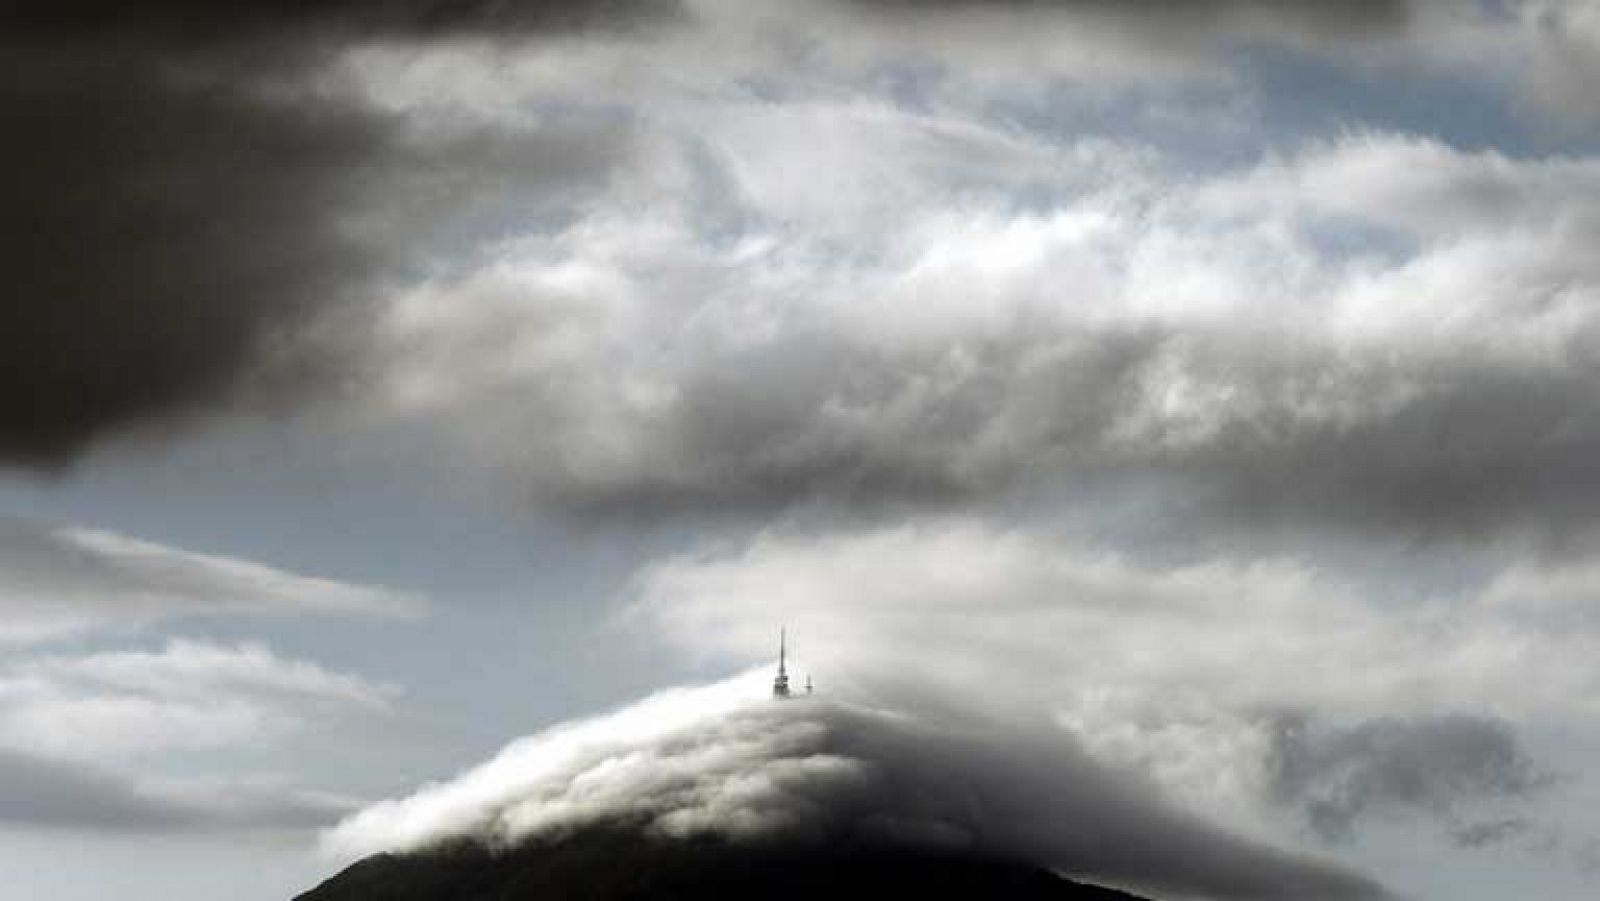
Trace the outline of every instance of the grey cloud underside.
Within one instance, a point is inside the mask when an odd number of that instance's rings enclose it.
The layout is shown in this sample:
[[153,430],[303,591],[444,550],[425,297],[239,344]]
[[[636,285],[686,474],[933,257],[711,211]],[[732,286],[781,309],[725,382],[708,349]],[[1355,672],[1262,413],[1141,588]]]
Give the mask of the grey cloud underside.
[[62,827],[138,828],[176,826],[183,818],[183,812],[174,805],[142,793],[118,778],[82,766],[0,750],[0,815],[11,822]]
[[[1590,526],[1599,510],[1600,409],[1593,392],[1597,370],[1586,353],[1563,367],[1484,366],[1470,354],[1375,355],[1365,360],[1330,350],[1311,349],[1300,359],[1240,360],[1244,381],[1270,399],[1259,415],[1224,422],[1214,442],[1171,457],[1221,513],[1247,520],[1320,518],[1389,526],[1435,536],[1522,528],[1557,536]],[[1300,405],[1336,399],[1315,396],[1331,384],[1338,399],[1362,405],[1368,397],[1403,389],[1408,396],[1385,410],[1374,405],[1352,421],[1321,421]]]
[[290,14],[281,3],[143,4],[9,4],[0,17],[0,44],[10,72],[0,91],[0,168],[7,172],[1,190],[0,258],[11,280],[0,316],[0,350],[9,371],[0,390],[0,462],[58,468],[102,438],[203,413],[245,406],[270,409],[333,391],[360,370],[325,320],[370,298],[378,281],[408,264],[408,248],[425,230],[484,192],[581,182],[613,162],[626,141],[621,127],[601,122],[533,131],[416,136],[395,116],[315,85],[317,70],[342,43],[386,31],[339,25],[372,16],[419,40],[438,30],[491,26],[486,18],[502,8],[519,10],[516,28],[495,33],[535,33],[571,16],[609,15],[627,4],[315,4]]
[[246,796],[231,794],[189,796],[142,786],[122,776],[88,766],[0,749],[0,821],[27,826],[117,831],[151,831],[230,828],[312,828],[325,825],[347,810],[346,804],[281,791],[248,792]]
[[979,0],[839,0],[847,5],[879,13],[905,15],[1001,11],[1084,14],[1118,20],[1155,33],[1175,37],[1190,28],[1235,27],[1256,24],[1277,26],[1315,36],[1340,37],[1374,33],[1396,29],[1409,21],[1417,4],[1412,0],[1356,0],[1272,2],[1268,0],[1161,0],[1157,2],[1138,2],[1134,0],[1006,0],[996,3]]
[[501,0],[317,0],[292,4],[267,0],[170,0],[133,6],[106,0],[66,0],[62,2],[10,2],[0,14],[0,23],[9,30],[48,35],[129,34],[138,36],[189,39],[231,38],[263,32],[288,32],[311,37],[329,34],[425,36],[456,33],[503,34],[632,25],[677,16],[680,7],[676,0],[527,0],[518,3]]
[[1379,719],[1344,728],[1327,728],[1300,718],[1286,718],[1276,731],[1270,763],[1271,791],[1278,802],[1301,809],[1308,826],[1325,841],[1347,841],[1366,820],[1412,814],[1441,821],[1454,842],[1469,848],[1504,841],[1526,831],[1530,824],[1521,817],[1473,819],[1472,808],[1485,802],[1525,800],[1550,780],[1536,769],[1508,724],[1465,715],[1409,719]]
[[[516,463],[540,492],[593,511],[782,505],[820,496],[861,503],[888,500],[943,504],[1049,484],[1159,477],[1169,498],[1236,521],[1313,520],[1387,526],[1431,536],[1523,528],[1554,535],[1590,525],[1600,508],[1600,402],[1592,389],[1598,372],[1591,350],[1581,338],[1561,366],[1486,363],[1472,348],[1351,349],[1280,335],[1259,336],[1149,328],[1074,332],[1026,325],[1004,335],[914,350],[866,344],[841,336],[803,336],[736,359],[710,356],[675,378],[671,410],[639,418],[585,453],[584,413],[565,397],[536,387],[507,404],[506,422],[533,411],[544,428],[519,447]],[[1162,395],[1175,380],[1198,387],[1204,398],[1168,403]],[[623,464],[593,467],[621,444]]]
[[116,778],[84,767],[11,752],[0,751],[0,809],[10,821],[57,826],[78,826],[89,825],[126,828],[152,825],[171,826],[179,820],[179,812],[168,804],[140,793]]

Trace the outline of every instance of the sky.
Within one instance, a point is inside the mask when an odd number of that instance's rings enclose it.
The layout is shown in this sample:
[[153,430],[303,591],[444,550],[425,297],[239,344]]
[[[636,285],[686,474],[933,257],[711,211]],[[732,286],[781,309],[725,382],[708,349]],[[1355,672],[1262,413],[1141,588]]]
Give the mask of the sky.
[[[661,829],[768,828],[770,811],[830,811],[986,836],[1072,871],[1181,896],[1247,898],[1315,883],[1334,897],[1590,899],[1600,870],[1600,253],[1600,7],[1586,0],[1008,0],[442,0],[114,4],[7,3],[0,24],[10,75],[0,87],[0,249],[10,281],[0,316],[0,873],[26,897],[267,901],[301,892],[357,855],[478,827],[522,837],[585,811],[651,811]],[[780,625],[823,697],[809,709],[761,706]],[[1084,854],[1079,818],[1116,828],[1140,854]],[[965,786],[992,806],[972,815],[907,785]]]

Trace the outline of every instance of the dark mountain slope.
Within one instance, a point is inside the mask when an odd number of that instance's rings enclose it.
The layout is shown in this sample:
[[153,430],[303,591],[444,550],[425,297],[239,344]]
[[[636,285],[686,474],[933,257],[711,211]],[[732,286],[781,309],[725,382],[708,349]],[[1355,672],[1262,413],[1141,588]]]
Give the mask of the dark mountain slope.
[[1031,865],[902,845],[872,844],[831,844],[735,845],[715,840],[682,841],[647,838],[628,832],[595,831],[497,852],[471,842],[419,853],[374,855],[353,865],[295,901],[616,901],[698,901],[702,899],[769,899],[773,901],[851,901],[855,899],[993,899],[997,901],[1142,901],[1124,893],[1069,881]]

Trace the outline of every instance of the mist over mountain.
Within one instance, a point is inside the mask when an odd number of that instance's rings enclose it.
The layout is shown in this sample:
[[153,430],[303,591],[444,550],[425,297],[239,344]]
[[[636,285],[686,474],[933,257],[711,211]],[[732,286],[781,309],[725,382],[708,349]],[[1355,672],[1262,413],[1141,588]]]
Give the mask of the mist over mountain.
[[493,758],[451,779],[424,786],[409,796],[383,801],[351,816],[324,836],[327,850],[346,859],[369,858],[309,898],[442,899],[549,897],[621,898],[790,897],[791,872],[826,870],[801,896],[907,897],[916,885],[973,884],[972,897],[1077,898],[1070,885],[1045,878],[1050,872],[1154,895],[1219,899],[1371,899],[1389,897],[1383,886],[1358,872],[1239,833],[1171,804],[1141,777],[1095,760],[1058,727],[908,703],[890,708],[823,696],[772,699],[765,667],[717,683],[667,690],[608,714],[559,725],[513,742]]

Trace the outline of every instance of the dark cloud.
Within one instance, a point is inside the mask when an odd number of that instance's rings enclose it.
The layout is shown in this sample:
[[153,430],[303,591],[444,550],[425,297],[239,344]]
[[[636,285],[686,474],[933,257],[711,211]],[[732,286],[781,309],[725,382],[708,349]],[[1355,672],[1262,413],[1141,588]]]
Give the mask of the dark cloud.
[[680,4],[674,0],[392,0],[317,0],[289,3],[266,0],[167,0],[135,5],[107,0],[64,0],[60,2],[13,2],[0,9],[0,27],[14,33],[77,37],[117,33],[141,36],[208,40],[268,31],[310,33],[421,35],[457,33],[516,34],[521,32],[620,26],[678,15]]
[[188,795],[144,786],[117,774],[85,765],[0,749],[0,820],[25,826],[125,831],[146,831],[229,828],[310,828],[325,825],[348,808],[346,804],[283,790],[223,788]]
[[[680,510],[708,507],[759,508],[823,497],[864,504],[885,500],[942,504],[968,500],[1007,488],[1030,473],[1089,462],[1137,385],[1133,381],[1158,342],[1149,334],[1062,341],[1059,353],[1029,373],[1012,365],[1049,338],[1016,336],[1016,340],[977,341],[924,353],[858,346],[846,336],[802,336],[785,345],[736,358],[706,356],[682,375],[672,416],[629,438],[651,444],[645,466],[610,471],[595,480],[566,479],[561,461],[532,459],[535,479],[574,509],[599,511]],[[971,367],[951,381],[941,371],[959,354]],[[994,455],[980,445],[988,432],[1007,444]],[[934,393],[922,394],[922,388],[944,381]]]
[[1481,803],[1524,799],[1550,781],[1531,762],[1514,732],[1505,723],[1471,716],[1447,716],[1430,718],[1379,719],[1344,728],[1317,726],[1300,718],[1287,718],[1276,731],[1271,761],[1272,791],[1277,801],[1302,810],[1307,826],[1326,841],[1348,841],[1364,820],[1402,816],[1424,816],[1441,822],[1454,841],[1468,847],[1504,840],[1526,829],[1527,824],[1517,817],[1470,821],[1472,808]]
[[466,199],[516,177],[551,186],[596,172],[615,157],[619,132],[609,125],[563,133],[464,135],[420,141],[398,120],[318,82],[317,71],[344,41],[390,33],[419,38],[454,30],[519,35],[545,29],[617,21],[661,4],[337,3],[284,5],[260,2],[8,4],[0,14],[0,44],[9,72],[0,90],[0,209],[0,263],[8,282],[0,317],[0,354],[8,367],[0,391],[0,461],[53,468],[104,436],[228,405],[247,395],[262,404],[334,388],[354,370],[347,349],[318,336],[318,317],[370,295],[377,278],[405,262],[406,239]]
[[281,387],[297,364],[273,359],[275,345],[317,308],[350,300],[355,289],[383,260],[383,253],[342,232],[338,214],[358,200],[366,173],[391,139],[384,121],[330,104],[271,97],[228,73],[197,78],[166,58],[107,46],[71,51],[13,44],[6,55],[14,62],[0,94],[0,128],[10,137],[0,149],[0,166],[7,174],[0,200],[7,212],[3,241],[9,300],[0,311],[0,352],[9,362],[0,395],[0,456],[41,466],[64,460],[107,431],[216,404],[269,368]]
[[[1238,388],[1261,401],[1245,417],[1222,416],[1210,441],[1182,452],[1157,455],[1155,461],[1185,478],[1209,510],[1238,521],[1287,523],[1314,520],[1381,526],[1430,537],[1524,530],[1556,541],[1592,526],[1600,510],[1600,404],[1591,388],[1600,370],[1581,348],[1560,366],[1524,367],[1490,365],[1468,354],[1417,351],[1363,355],[1312,345],[1203,352],[1195,358],[1201,378]],[[1341,419],[1306,414],[1320,404],[1344,404],[1357,415]]]
[[[1321,523],[1391,529],[1427,539],[1521,531],[1554,541],[1584,532],[1600,515],[1600,398],[1592,389],[1600,369],[1579,338],[1561,365],[1507,365],[1445,347],[1346,349],[1318,340],[1151,327],[1078,330],[1046,326],[914,346],[863,340],[827,329],[801,330],[741,354],[703,347],[683,369],[658,375],[671,404],[634,417],[621,400],[594,409],[594,396],[529,383],[516,396],[475,398],[453,413],[519,427],[513,464],[540,495],[592,513],[769,508],[823,498],[854,504],[951,504],[1055,486],[1129,487],[1149,501],[1205,516],[1212,526]],[[551,381],[555,385],[594,383],[598,374],[579,369]],[[568,314],[580,328],[582,309]]]

